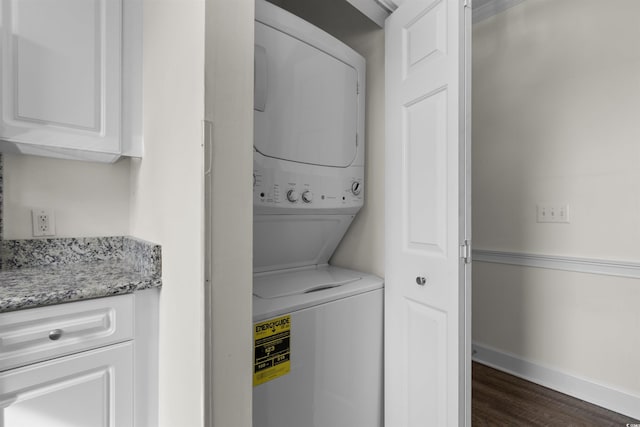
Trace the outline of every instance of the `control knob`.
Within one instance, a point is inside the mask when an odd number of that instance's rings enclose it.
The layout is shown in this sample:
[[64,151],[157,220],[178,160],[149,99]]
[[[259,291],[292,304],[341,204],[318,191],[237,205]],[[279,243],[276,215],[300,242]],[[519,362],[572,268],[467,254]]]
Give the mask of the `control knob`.
[[302,200],[306,203],[311,203],[313,199],[313,195],[311,191],[307,190],[305,190],[302,194],[301,196]]
[[353,183],[352,181],[351,190],[352,194],[357,196],[358,195],[361,193],[362,187],[360,183],[361,182],[355,181]]
[[286,197],[289,202],[294,203],[298,201],[298,194],[295,190],[291,189],[287,191]]

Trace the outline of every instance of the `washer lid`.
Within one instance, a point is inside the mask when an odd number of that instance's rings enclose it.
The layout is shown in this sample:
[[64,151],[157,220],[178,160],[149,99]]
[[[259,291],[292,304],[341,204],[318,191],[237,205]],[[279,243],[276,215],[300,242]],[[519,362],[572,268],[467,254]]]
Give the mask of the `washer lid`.
[[309,270],[305,270],[261,276],[254,279],[254,295],[261,298],[270,299],[294,295],[308,294],[342,286],[362,279],[362,274],[354,271],[343,269],[330,269]]
[[[313,268],[254,274],[254,284],[253,307],[254,321],[259,321],[335,301],[350,298],[365,293],[383,290],[383,279],[373,275],[337,267],[325,265]],[[338,286],[323,289],[318,286],[330,284],[341,284]],[[288,296],[274,297],[278,294],[289,294]],[[379,301],[382,309],[382,294]]]
[[358,98],[358,73],[354,67],[321,50],[282,31],[256,21],[255,29],[254,148],[264,156],[302,163],[335,167],[348,167],[354,162],[357,152]]

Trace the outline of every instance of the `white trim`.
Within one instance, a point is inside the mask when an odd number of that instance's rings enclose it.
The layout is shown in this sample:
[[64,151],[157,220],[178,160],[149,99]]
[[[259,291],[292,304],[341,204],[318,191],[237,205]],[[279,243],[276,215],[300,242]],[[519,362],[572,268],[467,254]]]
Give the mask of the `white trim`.
[[524,2],[524,0],[495,0],[481,1],[475,0],[473,10],[473,23],[475,24],[504,11],[520,3]]
[[387,5],[377,0],[346,0],[353,6],[383,29],[384,23],[390,12]]
[[391,13],[401,4],[403,0],[376,0],[376,2]]
[[504,264],[533,267],[578,272],[585,273],[632,278],[640,278],[640,263],[617,260],[605,260],[548,255],[531,254],[516,252],[481,250],[473,250],[473,261]]
[[617,389],[609,385],[600,384],[588,379],[575,376],[557,369],[526,360],[517,356],[474,342],[473,347],[474,352],[473,360],[543,386],[636,419],[640,419],[640,397],[630,392]]

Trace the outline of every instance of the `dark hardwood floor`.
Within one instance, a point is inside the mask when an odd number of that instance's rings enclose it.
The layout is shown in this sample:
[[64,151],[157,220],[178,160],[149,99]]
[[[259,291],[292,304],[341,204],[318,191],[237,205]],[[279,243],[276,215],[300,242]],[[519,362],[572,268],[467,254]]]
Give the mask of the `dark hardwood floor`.
[[513,376],[478,363],[473,362],[472,399],[472,423],[473,427],[492,426],[595,426],[599,427],[610,426],[625,426],[629,423],[639,423],[639,421],[571,397]]

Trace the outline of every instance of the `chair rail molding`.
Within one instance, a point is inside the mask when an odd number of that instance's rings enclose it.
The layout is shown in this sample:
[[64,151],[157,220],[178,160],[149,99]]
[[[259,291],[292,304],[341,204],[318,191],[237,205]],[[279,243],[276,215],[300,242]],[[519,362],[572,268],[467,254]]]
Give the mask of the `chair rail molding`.
[[640,263],[617,260],[606,260],[548,255],[532,254],[517,252],[498,251],[475,249],[473,252],[473,260],[479,262],[504,264],[531,267],[586,273],[631,278],[640,278]]

